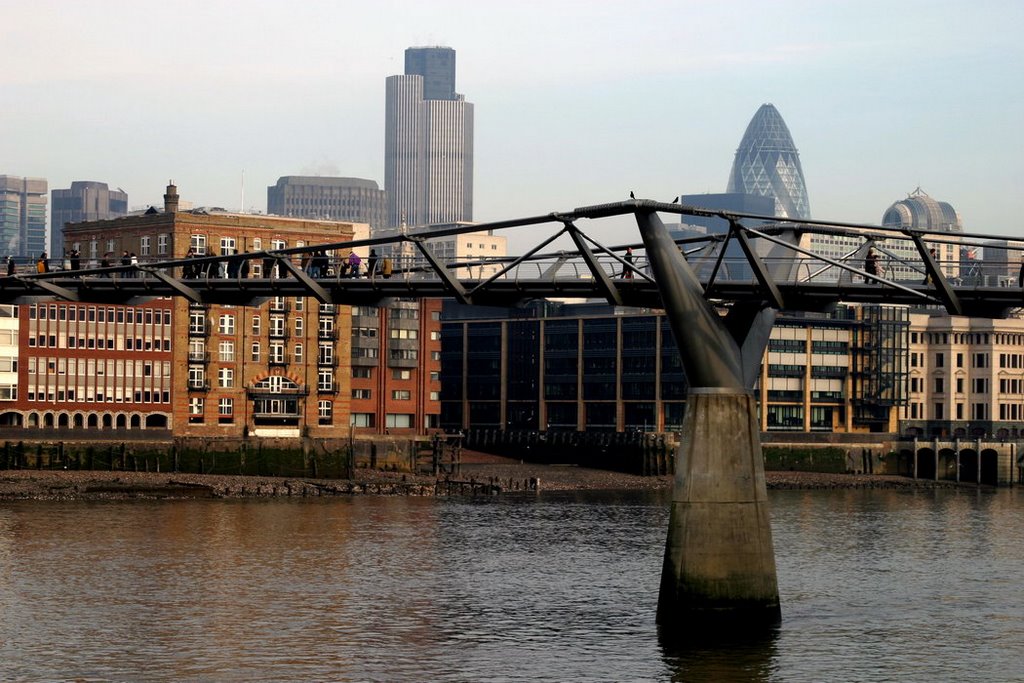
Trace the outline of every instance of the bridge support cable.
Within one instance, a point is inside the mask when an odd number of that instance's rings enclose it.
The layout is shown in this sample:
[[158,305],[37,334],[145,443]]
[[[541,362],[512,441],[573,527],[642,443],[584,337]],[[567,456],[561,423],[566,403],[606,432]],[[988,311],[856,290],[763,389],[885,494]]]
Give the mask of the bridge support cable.
[[46,279],[40,278],[24,278],[20,276],[13,276],[17,281],[25,285],[27,289],[37,288],[41,289],[50,294],[62,299],[69,301],[76,302],[80,301],[79,293],[47,281]]
[[635,215],[690,385],[677,463],[670,520],[661,581],[657,619],[664,635],[680,637],[718,627],[734,631],[742,627],[763,630],[777,624],[781,617],[774,552],[768,511],[756,398],[751,391],[774,319],[774,311],[759,301],[740,304],[725,321],[704,297],[703,287],[654,211],[638,211]]
[[[520,256],[515,258],[505,265],[495,273],[468,292],[468,296],[472,297],[474,293],[487,287],[486,286],[503,277],[510,272],[517,269],[521,264],[529,260],[542,249],[553,242],[567,231],[563,228],[546,239],[536,246]],[[561,254],[556,263],[563,263],[569,258]],[[548,279],[549,267],[546,271],[540,275],[541,279]],[[555,271],[550,276],[552,280],[557,271],[555,267]]]
[[[747,231],[759,237],[780,245],[794,252],[828,264],[861,276],[869,276],[866,272],[842,262],[814,252],[808,249],[791,244],[779,238],[748,227]],[[917,299],[928,301],[935,301],[935,298],[894,281],[875,276],[873,279],[880,284],[899,290]]]
[[931,284],[950,315],[963,315],[962,305],[948,281],[943,274],[940,267],[919,234],[907,231],[907,235],[914,243],[920,253],[926,272],[925,284]]
[[160,269],[150,268],[140,268],[140,271],[155,278],[168,286],[180,295],[193,303],[200,304],[204,303],[200,294],[193,288],[186,285],[179,280],[168,275]]
[[309,292],[316,299],[323,304],[330,304],[334,303],[331,293],[299,267],[292,263],[290,258],[277,257],[277,263],[294,276]]
[[772,308],[781,309],[785,307],[783,297],[772,277],[761,258],[757,254],[745,232],[745,228],[734,220],[730,220],[730,231],[734,233],[758,282],[769,298]]
[[[840,260],[844,261],[851,260],[855,263],[865,264],[866,257],[869,250],[875,247],[874,239],[869,237],[856,249],[843,255]],[[853,283],[853,273],[847,269],[840,272],[838,284],[845,287]],[[829,267],[827,266],[817,272],[818,275],[826,271]]]
[[448,290],[457,301],[462,304],[471,304],[471,298],[461,283],[452,274],[449,269],[436,258],[429,246],[421,237],[406,236],[406,239],[412,242],[422,254],[435,272],[441,279]]
[[577,249],[594,278],[597,287],[609,302],[616,305],[624,305],[621,292],[601,266],[595,255],[587,245],[585,237],[571,221],[566,221],[564,224]]

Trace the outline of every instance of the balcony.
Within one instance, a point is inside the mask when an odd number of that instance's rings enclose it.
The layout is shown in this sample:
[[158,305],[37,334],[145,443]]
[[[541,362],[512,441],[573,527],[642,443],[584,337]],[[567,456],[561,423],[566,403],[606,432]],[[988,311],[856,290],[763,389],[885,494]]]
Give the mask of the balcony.
[[291,362],[291,358],[290,354],[282,354],[280,355],[274,355],[268,356],[267,362],[268,366],[287,366]]
[[206,392],[210,391],[210,383],[204,380],[189,380],[187,384],[187,390],[191,392]]
[[278,313],[278,314],[290,312],[291,310],[291,304],[287,302],[281,303],[271,302],[269,307],[269,311],[271,314]]
[[271,328],[268,335],[270,339],[274,339],[283,340],[288,339],[290,336],[288,328],[283,328],[275,329]]
[[303,397],[309,395],[309,388],[305,386],[270,388],[252,385],[247,385],[246,391],[249,398],[278,398]]
[[190,351],[188,355],[188,363],[197,363],[208,364],[210,361],[210,352],[194,352]]
[[324,330],[326,329],[319,329],[318,332],[318,340],[329,340],[336,341],[338,338],[338,331],[335,329]]
[[191,338],[203,337],[204,338],[209,336],[211,325],[204,325],[200,326],[189,324],[188,335]]
[[318,357],[317,362],[318,367],[337,367],[338,363],[337,357],[333,356],[329,358]]
[[337,383],[333,383],[329,385],[323,384],[319,384],[317,387],[317,394],[338,394],[338,387]]

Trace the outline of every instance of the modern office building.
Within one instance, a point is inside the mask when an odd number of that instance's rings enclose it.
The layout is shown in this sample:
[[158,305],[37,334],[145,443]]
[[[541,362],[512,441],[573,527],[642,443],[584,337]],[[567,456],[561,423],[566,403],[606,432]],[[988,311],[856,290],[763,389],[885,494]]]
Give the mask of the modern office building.
[[272,215],[323,220],[348,221],[369,224],[371,232],[385,226],[386,218],[385,194],[375,181],[360,178],[308,176],[284,176],[267,189],[267,213]]
[[35,258],[48,249],[48,229],[46,217],[48,188],[46,179],[0,175],[0,246],[6,255]]
[[73,181],[70,188],[51,190],[51,222],[49,255],[55,258],[61,257],[63,249],[63,226],[68,223],[104,220],[128,215],[128,196],[122,189],[110,190],[106,183],[91,181]]
[[[439,412],[440,328],[438,304],[393,302],[379,307],[359,307],[355,333],[349,306],[322,304],[312,297],[276,298],[257,306],[199,305],[180,298],[136,306],[59,303],[20,306],[22,348],[35,373],[19,368],[23,399],[6,424],[170,429],[171,436],[187,438],[347,438],[352,433],[419,434],[436,423]],[[79,249],[85,263],[109,253],[135,252],[142,261],[184,258],[188,249],[197,255],[227,255],[343,241],[369,229],[361,224],[205,211],[179,211],[177,189],[169,185],[163,211],[117,219],[69,224],[65,230],[65,249]],[[278,269],[257,260],[243,277],[279,277]],[[332,259],[343,259],[348,252],[327,255]],[[214,270],[209,277],[223,277],[225,272]]]
[[788,128],[778,111],[772,104],[764,104],[757,111],[747,127],[736,153],[727,188],[727,193],[743,193],[771,197],[776,201],[774,215],[792,220],[807,219],[811,217],[807,191],[798,152]]
[[1021,286],[1024,281],[1021,277],[1022,261],[1024,254],[1024,241],[1004,240],[994,241],[990,240],[985,242],[980,258],[979,268],[985,284],[991,286]]
[[419,47],[406,49],[405,74],[387,77],[386,84],[385,160],[385,190],[387,194],[387,227],[415,226],[473,220],[473,105],[461,94],[455,92],[455,50],[445,47]]
[[[545,302],[531,311],[448,306],[442,327],[442,425],[446,430],[475,429],[550,431],[673,431],[681,428],[689,387],[668,322],[662,311],[592,305],[559,305]],[[773,330],[758,383],[762,431],[893,433],[897,428],[897,410],[905,401],[908,313],[904,307],[840,306],[833,315],[782,316]]]

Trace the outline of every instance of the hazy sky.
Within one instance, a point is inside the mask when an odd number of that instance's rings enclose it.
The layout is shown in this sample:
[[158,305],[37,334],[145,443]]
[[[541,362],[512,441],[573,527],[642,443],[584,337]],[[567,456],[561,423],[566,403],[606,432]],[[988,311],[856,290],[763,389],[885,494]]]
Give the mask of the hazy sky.
[[174,179],[183,199],[202,205],[241,209],[244,171],[244,209],[266,210],[266,188],[283,175],[314,174],[366,177],[383,184],[385,77],[402,72],[405,47],[443,44],[457,51],[457,90],[475,105],[475,220],[486,221],[534,215],[636,196],[667,200],[681,193],[724,192],[735,150],[749,121],[762,102],[773,102],[786,121],[800,153],[814,218],[877,223],[886,207],[918,187],[959,210],[967,231],[1024,234],[1024,3],[1019,0],[691,1],[386,1],[140,0],[0,0],[0,96],[0,173],[48,178],[50,189],[68,187],[73,180],[99,180],[127,191],[130,205],[160,204],[167,180]]

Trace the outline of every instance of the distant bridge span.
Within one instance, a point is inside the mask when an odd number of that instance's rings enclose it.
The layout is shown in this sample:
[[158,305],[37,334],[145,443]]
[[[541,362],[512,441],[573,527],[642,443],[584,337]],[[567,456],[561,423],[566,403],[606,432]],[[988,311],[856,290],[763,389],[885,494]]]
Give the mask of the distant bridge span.
[[[838,302],[882,303],[941,306],[952,314],[999,318],[1024,305],[1024,290],[998,278],[962,274],[963,266],[931,257],[926,245],[941,243],[983,247],[986,241],[1006,240],[1008,254],[1021,250],[1007,236],[912,232],[876,226],[818,221],[780,223],[773,217],[706,209],[644,200],[634,200],[533,217],[376,238],[233,255],[152,261],[135,265],[20,273],[0,279],[0,301],[10,303],[48,297],[70,300],[132,303],[154,297],[184,297],[196,303],[250,305],[278,296],[311,296],[325,303],[369,305],[394,297],[413,298],[447,297],[479,305],[513,306],[538,298],[600,298],[619,305],[662,308],[664,303],[642,242],[605,246],[577,227],[577,221],[653,213],[715,217],[724,221],[722,234],[677,238],[675,242],[699,278],[706,300],[720,306],[741,302],[787,311],[824,311]],[[469,232],[536,229],[554,225],[557,230],[521,256],[444,262],[432,253],[429,239]],[[387,279],[378,271],[359,278],[344,277],[336,266],[329,275],[313,277],[300,266],[304,256],[323,249],[339,254],[361,246],[395,254],[393,274]],[[839,259],[812,252],[810,237],[815,234],[846,239],[854,245]],[[274,269],[276,277],[225,277],[227,272],[242,272],[241,261],[264,265],[264,274]],[[862,268],[869,247],[884,254],[880,275],[870,276]],[[549,250],[551,243],[566,235],[574,242],[574,250]],[[184,278],[185,267],[203,273],[196,278]],[[626,248],[637,250],[631,264],[626,261]],[[753,220],[766,223],[754,228],[744,224]],[[998,266],[986,260],[984,268],[991,270]]]

